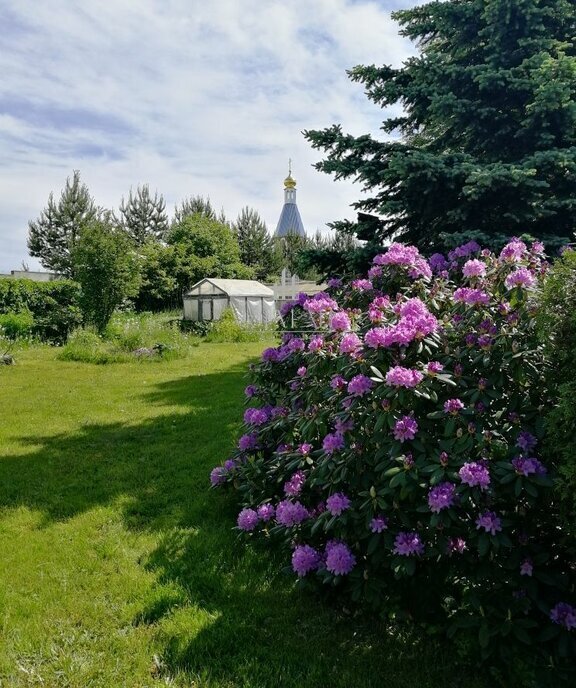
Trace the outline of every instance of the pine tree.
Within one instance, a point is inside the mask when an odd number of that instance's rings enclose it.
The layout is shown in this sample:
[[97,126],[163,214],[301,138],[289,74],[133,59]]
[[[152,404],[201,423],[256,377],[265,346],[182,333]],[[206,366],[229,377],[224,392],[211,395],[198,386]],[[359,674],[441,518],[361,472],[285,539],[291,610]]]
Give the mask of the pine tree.
[[313,147],[327,152],[327,158],[316,167],[338,179],[355,178],[370,195],[353,206],[366,213],[363,223],[338,222],[333,227],[376,243],[395,237],[414,243],[427,252],[445,248],[463,239],[475,237],[494,246],[510,236],[526,233],[544,240],[550,247],[566,240],[575,229],[576,194],[576,4],[571,0],[447,0],[393,13],[404,35],[416,42],[421,53],[399,68],[360,66],[348,72],[352,80],[364,84],[368,98],[381,108],[403,106],[401,115],[390,114],[381,128],[390,138],[382,142],[368,135],[357,137],[344,134],[338,124],[324,130],[304,132]]
[[96,218],[101,211],[96,207],[86,185],[80,183],[80,171],[74,170],[72,180],[67,178],[65,187],[61,193],[59,201],[55,202],[53,192],[50,193],[47,206],[36,220],[29,222],[28,247],[31,256],[38,257],[43,267],[69,278],[74,278],[74,271],[70,256],[71,252],[78,240],[84,226]]
[[174,217],[172,223],[173,226],[181,223],[184,219],[197,213],[211,220],[216,220],[221,221],[223,214],[223,210],[218,218],[216,212],[212,206],[209,197],[205,199],[201,194],[184,199],[181,203],[175,207]]
[[281,267],[279,254],[275,250],[274,241],[268,232],[266,224],[260,217],[257,211],[246,206],[241,211],[232,226],[237,238],[240,249],[240,259],[243,264],[254,269],[256,279],[265,280],[280,272]]
[[150,241],[157,241],[164,238],[169,228],[168,217],[165,210],[166,206],[164,198],[156,192],[152,198],[148,184],[138,186],[135,194],[130,190],[127,203],[123,198],[119,208],[120,214],[119,223],[136,246],[140,246]]

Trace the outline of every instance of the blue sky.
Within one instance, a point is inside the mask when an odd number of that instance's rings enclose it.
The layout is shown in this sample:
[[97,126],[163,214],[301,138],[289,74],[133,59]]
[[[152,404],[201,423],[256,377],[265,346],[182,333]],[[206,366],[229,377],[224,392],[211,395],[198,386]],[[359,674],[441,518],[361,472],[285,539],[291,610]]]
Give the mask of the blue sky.
[[413,46],[398,35],[398,26],[390,19],[391,10],[419,4],[413,0],[291,0],[83,0],[77,3],[66,0],[0,0],[0,154],[0,273],[19,268],[23,260],[36,269],[40,264],[26,255],[27,220],[36,218],[45,206],[51,190],[58,197],[67,177],[77,168],[98,205],[115,209],[132,188],[145,183],[164,195],[170,213],[177,202],[190,195],[209,196],[213,205],[233,220],[244,205],[255,207],[273,232],[283,204],[283,184],[289,157],[298,186],[298,204],[307,231],[323,230],[329,220],[355,216],[349,205],[361,195],[359,187],[316,172],[311,165],[322,157],[304,139],[300,131],[340,123],[350,134],[377,133],[383,114],[363,96],[362,87],[349,81],[344,71],[358,64],[401,64],[413,51]]

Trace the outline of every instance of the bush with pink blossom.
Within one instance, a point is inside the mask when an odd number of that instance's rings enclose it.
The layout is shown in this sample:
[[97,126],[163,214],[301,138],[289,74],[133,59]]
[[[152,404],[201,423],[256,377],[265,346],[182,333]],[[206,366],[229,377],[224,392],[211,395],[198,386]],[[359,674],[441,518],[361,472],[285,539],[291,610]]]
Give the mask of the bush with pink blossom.
[[346,286],[335,280],[326,294],[300,298],[289,308],[303,333],[285,332],[280,346],[264,352],[261,362],[252,369],[246,430],[233,457],[213,471],[213,485],[234,485],[243,501],[237,526],[252,537],[262,534],[283,544],[296,577],[337,587],[345,594],[396,619],[411,618],[480,647],[482,658],[516,657],[523,646],[538,654],[541,665],[563,663],[575,651],[576,619],[573,554],[565,544],[552,488],[555,465],[542,462],[539,449],[543,436],[543,411],[552,403],[547,384],[547,358],[535,332],[534,294],[547,270],[539,245],[529,247],[515,238],[496,256],[472,243],[426,262],[414,247],[393,244],[376,257],[369,277]]

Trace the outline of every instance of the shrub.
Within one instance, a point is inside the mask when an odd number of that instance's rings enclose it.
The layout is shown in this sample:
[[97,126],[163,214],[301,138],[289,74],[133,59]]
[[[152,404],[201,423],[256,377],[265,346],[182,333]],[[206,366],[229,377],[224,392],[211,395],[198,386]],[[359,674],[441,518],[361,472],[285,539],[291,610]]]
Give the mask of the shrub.
[[541,337],[549,353],[552,364],[551,376],[556,385],[555,389],[556,403],[549,407],[546,417],[547,432],[545,446],[545,451],[548,457],[553,458],[558,462],[558,479],[556,485],[562,503],[566,528],[570,530],[573,540],[576,535],[576,444],[574,440],[574,430],[576,426],[576,406],[574,402],[576,395],[576,252],[568,249],[555,263],[547,275],[543,286],[537,320]]
[[28,310],[17,312],[9,312],[4,314],[0,314],[0,334],[11,340],[22,339],[30,336],[32,332],[34,321],[32,314]]
[[283,544],[298,578],[330,586],[397,619],[415,619],[433,630],[441,627],[484,660],[514,662],[537,651],[542,667],[565,662],[575,648],[576,609],[574,605],[572,553],[566,549],[552,486],[555,464],[544,465],[537,454],[543,435],[542,410],[549,402],[545,350],[536,337],[533,292],[546,268],[539,243],[528,249],[522,241],[512,240],[497,257],[471,243],[450,253],[448,260],[436,254],[427,263],[414,248],[395,243],[375,258],[367,277],[344,287],[335,279],[328,292],[294,303],[300,324],[309,321],[310,334],[300,338],[287,333],[279,347],[265,350],[246,391],[251,403],[244,416],[246,429],[233,456],[211,473],[212,485],[231,484],[239,490],[243,504],[236,525],[252,536],[262,534]]
[[74,282],[67,280],[60,280],[49,282],[35,282],[31,280],[21,279],[1,278],[0,283],[0,313],[4,314],[13,312],[17,313],[29,311],[33,317],[32,334],[44,341],[55,343],[61,343],[65,341],[69,333],[81,324],[81,313],[79,307],[79,286]]
[[57,359],[64,361],[73,361],[98,364],[104,364],[122,362],[130,360],[128,355],[117,350],[111,349],[96,332],[85,329],[79,329],[71,333],[66,344],[58,354]]
[[205,338],[207,342],[220,343],[249,342],[254,342],[269,339],[274,336],[275,330],[274,325],[239,323],[236,319],[232,308],[226,308],[223,312],[221,318],[211,323]]

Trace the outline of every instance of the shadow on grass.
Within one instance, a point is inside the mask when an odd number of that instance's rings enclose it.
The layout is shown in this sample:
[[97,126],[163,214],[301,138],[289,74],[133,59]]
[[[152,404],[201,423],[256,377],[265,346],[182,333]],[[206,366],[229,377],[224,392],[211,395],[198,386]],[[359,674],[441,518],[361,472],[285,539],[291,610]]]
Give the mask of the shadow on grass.
[[[390,634],[389,629],[370,620],[352,619],[309,592],[295,591],[290,577],[278,573],[282,564],[261,545],[246,548],[231,529],[236,513],[234,497],[209,490],[208,473],[232,446],[241,418],[239,403],[245,369],[234,368],[224,372],[160,383],[145,394],[150,404],[182,406],[186,414],[170,413],[131,427],[118,423],[85,426],[75,436],[30,436],[27,441],[38,450],[23,456],[5,456],[0,462],[0,504],[4,507],[27,506],[42,513],[47,523],[71,518],[96,506],[117,503],[127,529],[157,531],[160,542],[145,564],[158,577],[158,585],[134,620],[134,624],[158,624],[157,638],[162,654],[162,669],[167,677],[179,675],[203,685],[262,687],[267,686],[325,688],[343,686],[464,686],[471,688],[475,682],[454,680],[451,660],[435,647],[411,637]],[[198,613],[207,621],[198,626]]]

